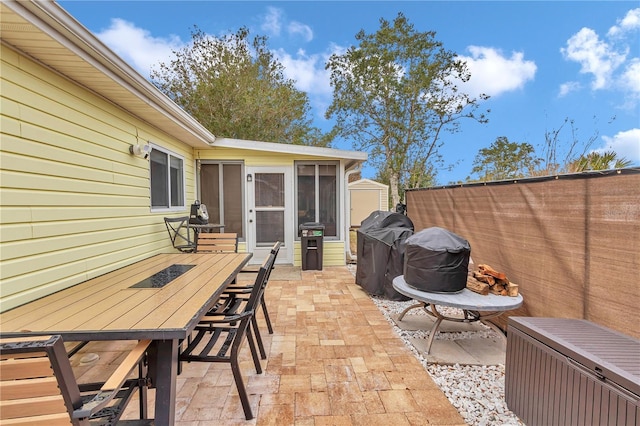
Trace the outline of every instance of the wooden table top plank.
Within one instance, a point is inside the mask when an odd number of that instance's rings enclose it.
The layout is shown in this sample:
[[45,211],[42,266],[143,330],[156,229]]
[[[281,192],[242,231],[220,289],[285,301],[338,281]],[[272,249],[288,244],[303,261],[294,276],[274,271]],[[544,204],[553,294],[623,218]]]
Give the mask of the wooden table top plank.
[[[148,272],[140,267],[140,265],[133,264],[99,276],[28,303],[1,314],[2,322],[0,326],[0,330],[7,329],[28,329],[32,327],[36,329],[43,327],[33,316],[33,312],[37,311],[40,318],[48,324],[64,319],[72,311],[69,307],[83,301],[87,301],[94,297],[99,297],[101,291],[112,292],[117,285],[126,277],[136,272],[143,278]],[[163,269],[165,264],[171,264],[173,256],[161,257],[155,256],[145,261],[144,268],[153,270],[154,268]]]
[[[235,276],[248,260],[248,258],[242,262],[232,263],[227,263],[210,278],[210,282],[190,294],[188,298],[184,301],[185,306],[198,307],[194,314],[192,310],[186,309],[176,309],[173,314],[167,317],[165,322],[160,325],[163,327],[167,327],[171,328],[177,324],[183,324],[190,321],[200,310],[207,311],[219,297],[222,291],[231,281],[230,276]],[[222,287],[221,284],[226,280],[227,284]],[[213,293],[210,289],[214,289]]]
[[[19,307],[7,312],[7,314],[14,312],[14,319],[2,312],[2,321],[0,325],[0,331],[7,329],[30,330],[59,330],[58,324],[75,317],[81,323],[86,320],[85,310],[92,306],[95,313],[99,313],[108,306],[101,303],[110,296],[118,292],[121,287],[132,285],[132,281],[137,282],[175,262],[175,257],[179,255],[155,256],[143,262],[138,262],[92,279]],[[68,326],[68,329],[74,329],[74,326]]]
[[173,285],[175,280],[177,286],[181,279],[188,279],[187,272],[162,288],[157,289],[151,288],[131,288],[137,283],[174,264],[197,264],[198,260],[195,256],[177,254],[172,257],[167,258],[167,261],[157,264],[152,268],[145,269],[144,273],[140,273],[122,280],[116,285],[112,286],[112,293],[103,293],[91,296],[91,302],[95,302],[91,311],[93,316],[87,317],[84,313],[87,308],[78,303],[79,313],[56,325],[56,329],[67,329],[74,330],[79,328],[95,330],[125,328],[137,328],[135,327],[112,327],[113,323],[119,323],[121,319],[127,319],[131,317],[132,311],[138,311],[140,316],[152,314],[155,306],[170,300],[171,296],[164,293],[166,289]]
[[[0,333],[19,333],[29,329],[35,333],[54,332],[71,336],[91,337],[96,340],[113,338],[121,335],[125,338],[135,338],[144,334],[158,335],[168,328],[179,332],[186,329],[193,321],[193,316],[204,310],[204,306],[225,281],[231,280],[250,258],[250,254],[162,254],[136,263],[82,283],[70,288],[14,309],[9,321],[5,321],[5,312],[0,315]],[[135,284],[172,264],[192,264],[197,265],[161,288],[129,288]]]
[[[98,303],[87,306],[84,310],[78,312],[50,326],[49,330],[53,333],[57,330],[67,330],[88,329],[99,330],[107,328],[114,321],[127,315],[129,311],[139,308],[148,299],[148,295],[141,291],[137,291],[124,299],[117,291]],[[89,310],[91,315],[86,315]]]
[[45,316],[35,318],[28,323],[26,328],[33,330],[47,330],[52,332],[58,330],[74,330],[78,328],[85,328],[86,323],[94,316],[110,310],[122,300],[119,295],[119,291],[115,286],[110,288],[106,288],[81,298],[77,302],[70,305],[62,306],[55,311]]
[[22,320],[21,318],[26,315],[30,318],[32,310],[50,309],[48,311],[53,311],[50,304],[70,296],[75,292],[81,291],[81,289],[74,285],[74,286],[68,288],[28,303],[33,308],[26,310],[19,306],[7,311],[1,313],[3,324],[9,324],[13,322],[19,324]]
[[[135,311],[117,319],[104,328],[107,330],[124,329],[134,329],[157,328],[162,324],[160,319],[168,309],[172,311],[182,306],[179,300],[179,295],[191,291],[194,286],[199,286],[201,281],[205,280],[207,276],[204,276],[211,267],[215,268],[221,257],[220,255],[207,255],[199,254],[197,258],[191,262],[199,266],[190,270],[173,280],[172,282],[160,289],[136,289],[135,291],[145,291],[149,294],[144,304],[137,307]],[[122,290],[125,292],[134,291],[133,289]]]
[[130,296],[125,299],[120,301],[117,305],[110,308],[94,316],[83,324],[83,328],[90,328],[96,330],[103,330],[108,328],[110,324],[111,324],[119,318],[128,314],[132,310],[136,309],[148,300],[148,295],[143,292],[138,292],[134,295]]
[[[117,282],[118,276],[122,274],[126,275],[133,269],[141,267],[138,263],[135,263],[87,280],[83,282],[69,287],[30,302],[28,310],[23,309],[19,306],[8,311],[2,312],[2,320],[6,323],[16,320],[23,315],[31,316],[30,311],[37,310],[43,314],[47,314],[53,312],[59,308],[59,304],[68,305],[71,299],[83,297],[88,290],[82,285],[90,282],[93,285],[97,285],[106,280]],[[145,264],[145,267],[152,266],[151,264]],[[159,257],[157,261],[163,261]]]
[[[172,296],[169,303],[164,303],[156,307],[153,314],[142,319],[135,327],[142,328],[175,328],[190,322],[207,305],[216,292],[220,293],[224,284],[231,279],[248,259],[243,260],[235,254],[204,254],[213,258],[207,263],[207,268],[202,270],[198,277],[193,279],[188,282],[186,290]],[[192,303],[194,294],[204,295],[197,301],[201,304]],[[176,313],[180,314],[177,321],[175,317]]]

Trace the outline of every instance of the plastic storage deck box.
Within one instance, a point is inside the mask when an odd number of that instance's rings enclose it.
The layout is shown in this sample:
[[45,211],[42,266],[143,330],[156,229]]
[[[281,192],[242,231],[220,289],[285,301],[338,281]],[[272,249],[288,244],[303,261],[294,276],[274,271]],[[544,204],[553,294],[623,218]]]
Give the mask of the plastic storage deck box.
[[625,335],[585,320],[554,318],[510,317],[508,321],[508,332],[505,371],[505,397],[508,407],[528,426],[545,425],[640,425],[640,340]]

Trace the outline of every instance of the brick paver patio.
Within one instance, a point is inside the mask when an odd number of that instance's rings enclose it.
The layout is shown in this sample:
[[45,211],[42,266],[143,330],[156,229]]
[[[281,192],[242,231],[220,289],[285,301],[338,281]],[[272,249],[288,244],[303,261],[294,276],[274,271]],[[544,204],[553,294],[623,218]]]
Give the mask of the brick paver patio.
[[[269,359],[263,361],[263,374],[256,374],[246,345],[242,352],[245,382],[256,418],[250,421],[245,419],[228,364],[185,363],[177,385],[176,425],[186,426],[225,425],[401,425],[465,425],[464,420],[397,335],[367,294],[355,283],[352,273],[345,267],[325,267],[323,271],[300,271],[290,276],[274,273],[267,288],[266,297],[274,329],[274,335],[267,334],[263,319],[259,317]],[[104,341],[88,345],[85,351],[99,352],[102,358],[92,365],[78,365],[82,352],[75,356],[74,365],[81,380],[97,374],[118,352],[110,352]],[[135,416],[138,404],[132,403],[128,411]],[[251,279],[250,275],[239,279]]]

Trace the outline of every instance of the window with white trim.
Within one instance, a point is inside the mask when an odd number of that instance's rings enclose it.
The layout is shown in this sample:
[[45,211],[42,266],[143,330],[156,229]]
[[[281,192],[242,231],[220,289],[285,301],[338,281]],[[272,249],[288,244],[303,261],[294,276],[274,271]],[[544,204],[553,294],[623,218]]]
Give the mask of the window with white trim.
[[338,212],[339,202],[338,197],[339,189],[338,184],[339,162],[304,162],[296,162],[297,207],[296,230],[302,224],[308,222],[322,223],[325,227],[324,237],[338,237]]
[[177,155],[161,148],[153,146],[150,154],[151,194],[151,206],[152,210],[181,210],[186,208],[185,201],[185,180],[184,159]]

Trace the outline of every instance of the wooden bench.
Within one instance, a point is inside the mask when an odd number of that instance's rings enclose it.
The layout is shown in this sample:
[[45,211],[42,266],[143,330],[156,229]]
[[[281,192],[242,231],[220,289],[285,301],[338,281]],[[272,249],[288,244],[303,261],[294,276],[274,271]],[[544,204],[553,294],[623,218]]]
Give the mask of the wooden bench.
[[218,253],[223,252],[237,252],[238,248],[238,238],[237,233],[223,233],[199,232],[197,233],[196,252],[214,252]]
[[[106,382],[79,385],[76,381],[61,335],[0,339],[0,421],[1,425],[28,424],[65,425],[117,424],[123,411],[136,389],[141,389],[146,386],[145,378],[127,379],[132,371],[140,365],[151,340],[140,341],[126,357]],[[130,424],[153,424],[152,419],[126,421]]]

